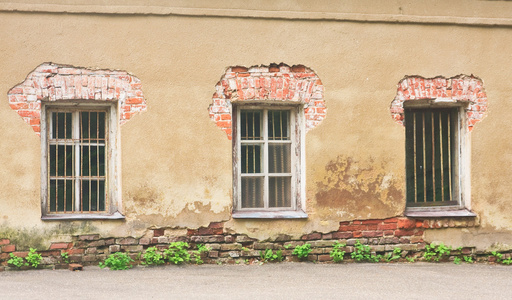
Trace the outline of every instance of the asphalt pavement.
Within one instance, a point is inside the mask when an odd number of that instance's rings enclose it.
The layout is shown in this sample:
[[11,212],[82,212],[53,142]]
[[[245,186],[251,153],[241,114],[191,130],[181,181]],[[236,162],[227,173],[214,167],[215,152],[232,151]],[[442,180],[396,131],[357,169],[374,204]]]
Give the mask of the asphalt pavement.
[[424,263],[380,263],[376,264],[360,263],[325,264],[303,263],[270,263],[261,265],[196,265],[145,267],[139,266],[127,271],[112,271],[95,267],[85,267],[83,271],[55,270],[0,271],[0,299],[199,299],[408,299],[512,299],[512,266],[482,264]]

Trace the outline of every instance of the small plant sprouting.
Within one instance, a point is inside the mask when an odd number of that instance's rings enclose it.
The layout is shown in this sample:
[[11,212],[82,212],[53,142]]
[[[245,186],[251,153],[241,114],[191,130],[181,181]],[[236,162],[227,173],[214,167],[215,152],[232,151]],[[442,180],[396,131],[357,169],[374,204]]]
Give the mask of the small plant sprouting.
[[389,253],[387,254],[383,257],[386,262],[395,261],[393,260],[398,260],[401,256],[402,251],[399,247],[395,247],[392,253]]
[[341,248],[345,247],[347,245],[337,242],[334,243],[333,248],[330,252],[330,256],[333,260],[335,263],[341,262],[344,260],[344,256],[346,252],[341,250]]
[[312,252],[311,245],[312,244],[307,243],[303,245],[299,245],[295,247],[292,253],[292,255],[296,255],[299,259],[304,259]]
[[406,257],[406,260],[411,263],[415,262],[416,258],[414,257]]
[[166,260],[172,263],[176,264],[180,264],[190,262],[191,258],[189,253],[188,252],[189,244],[185,242],[171,242],[167,250],[166,248],[164,251],[164,256]]
[[277,250],[276,253],[272,253],[274,252],[270,249],[266,249],[263,253],[263,251],[260,251],[260,256],[262,261],[265,262],[270,262],[275,261],[280,262],[284,260],[284,258],[281,250]]
[[37,268],[42,261],[42,257],[41,254],[36,253],[37,249],[31,248],[25,259],[33,268]]
[[100,268],[104,268],[107,267],[111,269],[109,270],[124,270],[128,269],[132,267],[131,262],[133,262],[133,258],[132,260],[126,253],[121,252],[117,252],[112,254],[111,254],[105,259],[104,263],[99,263]]
[[460,265],[458,264],[460,264],[462,259],[459,257],[454,257],[454,264]]
[[9,253],[10,258],[11,257],[7,262],[12,265],[18,268],[22,267],[23,266],[27,266],[30,265],[26,262],[24,262],[22,257],[19,257],[13,254],[14,253]]
[[69,253],[67,252],[61,252],[61,255],[60,253],[63,262],[68,263],[69,263]]
[[500,253],[496,251],[493,251],[491,252],[492,256],[496,257],[496,262],[499,263],[508,265],[512,264],[512,257],[506,258],[508,259],[503,259],[503,254]]
[[436,245],[433,243],[429,244],[431,245],[426,245],[425,248],[425,252],[423,257],[424,257],[426,261],[431,261],[438,262],[445,257],[449,256],[451,251],[451,247],[450,246],[446,246],[442,243],[438,244],[440,245]]
[[141,263],[144,265],[160,265],[165,263],[163,256],[158,250],[159,249],[155,246],[147,248],[143,256],[144,261]]
[[354,246],[354,250],[351,254],[351,258],[355,259],[358,262],[366,261],[371,262],[377,262],[380,260],[380,256],[373,255],[371,252],[371,248],[369,246],[361,244],[359,240],[357,240]]
[[199,265],[204,263],[204,262],[201,257],[202,253],[204,253],[210,251],[210,248],[209,248],[203,244],[198,244],[197,246],[197,250],[193,252],[195,265],[196,264]]
[[463,260],[467,263],[473,263],[474,261],[473,262],[473,257],[471,256],[463,256]]

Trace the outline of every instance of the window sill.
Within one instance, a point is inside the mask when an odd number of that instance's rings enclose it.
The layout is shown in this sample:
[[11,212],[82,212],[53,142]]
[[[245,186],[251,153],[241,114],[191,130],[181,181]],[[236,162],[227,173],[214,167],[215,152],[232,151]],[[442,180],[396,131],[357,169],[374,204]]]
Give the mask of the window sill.
[[304,219],[309,217],[305,212],[301,211],[236,211],[231,214],[234,219]]
[[74,220],[124,220],[125,216],[120,213],[116,211],[115,213],[111,214],[51,214],[41,217],[41,220],[48,221]]
[[444,210],[440,209],[432,210],[419,210],[415,209],[415,210],[406,209],[404,215],[408,217],[428,218],[445,217],[476,217],[477,215],[467,209],[463,208],[462,209],[452,210]]

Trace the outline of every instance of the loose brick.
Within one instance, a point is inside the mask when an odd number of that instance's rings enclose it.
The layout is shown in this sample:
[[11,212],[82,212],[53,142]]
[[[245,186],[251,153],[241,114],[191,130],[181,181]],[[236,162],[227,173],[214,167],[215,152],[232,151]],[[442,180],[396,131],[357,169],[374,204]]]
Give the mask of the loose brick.
[[131,237],[127,237],[129,238],[121,238],[116,240],[116,244],[125,245],[134,245],[138,243],[136,239]]
[[361,223],[364,224],[371,224],[375,225],[380,224],[385,220],[377,219],[371,219],[369,220],[362,220]]
[[98,240],[99,238],[99,234],[93,234],[91,235],[81,235],[79,236],[79,240],[84,241],[91,241]]
[[346,239],[354,237],[352,232],[334,232],[332,235],[333,239]]
[[382,223],[384,224],[379,224],[377,227],[378,230],[393,230],[397,229],[397,224],[395,223]]
[[139,240],[139,244],[142,245],[149,245],[151,241],[151,239],[149,238],[140,238]]
[[13,252],[17,249],[16,248],[15,245],[5,245],[7,246],[2,246],[2,252],[8,252],[6,253]]
[[398,220],[398,228],[401,229],[409,229],[416,228],[416,221],[414,220],[403,218]]
[[318,261],[321,262],[332,261],[332,257],[328,254],[324,254],[322,255],[318,255]]
[[208,227],[211,228],[223,228],[224,226],[224,222],[211,222]]
[[157,229],[153,229],[153,237],[159,237],[164,235],[165,231],[165,229],[161,228]]

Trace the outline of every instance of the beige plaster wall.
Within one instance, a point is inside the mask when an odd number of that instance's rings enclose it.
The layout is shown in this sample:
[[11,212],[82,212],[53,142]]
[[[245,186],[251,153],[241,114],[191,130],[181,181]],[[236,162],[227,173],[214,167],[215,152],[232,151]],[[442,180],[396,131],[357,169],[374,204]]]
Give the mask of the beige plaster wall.
[[[16,232],[43,239],[47,235],[65,236],[69,233],[98,232],[106,236],[143,235],[148,227],[200,227],[214,221],[228,221],[228,228],[263,240],[283,232],[296,236],[314,231],[327,232],[337,229],[340,221],[356,219],[385,218],[402,214],[404,207],[404,129],[390,118],[389,106],[396,93],[396,83],[406,75],[419,75],[427,77],[473,74],[483,79],[489,101],[489,115],[472,130],[472,203],[481,225],[477,232],[510,233],[512,218],[509,212],[512,155],[507,154],[512,142],[507,138],[512,128],[509,120],[512,46],[510,26],[499,27],[398,23],[303,20],[282,20],[259,18],[229,18],[173,15],[28,13],[0,11],[0,96],[0,175],[0,233]],[[40,220],[40,144],[37,136],[8,105],[6,93],[40,63],[51,62],[80,66],[125,70],[141,79],[148,106],[147,112],[138,115],[121,127],[122,155],[122,184],[125,221],[44,222]],[[232,185],[231,180],[231,143],[209,118],[207,111],[216,84],[228,66],[240,65],[247,66],[280,62],[305,65],[315,70],[325,86],[325,98],[328,109],[327,118],[306,136],[306,162],[307,220],[242,221],[230,219]],[[494,11],[505,19],[510,16],[495,7],[505,3],[488,2],[477,15],[484,18]],[[499,234],[487,243],[512,243],[511,234]],[[433,8],[416,5],[417,13],[427,15]],[[447,238],[442,230],[429,236],[431,240]],[[462,241],[462,231],[453,230],[448,235]],[[401,5],[391,1],[390,13]],[[359,6],[352,2],[351,11],[359,11]],[[477,229],[467,229],[474,237]],[[311,7],[300,2],[304,11]],[[466,16],[458,11],[454,16]],[[285,9],[274,5],[273,10]]]

